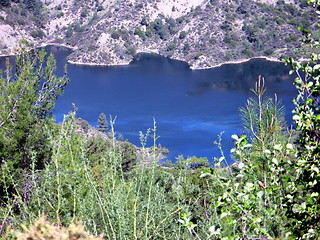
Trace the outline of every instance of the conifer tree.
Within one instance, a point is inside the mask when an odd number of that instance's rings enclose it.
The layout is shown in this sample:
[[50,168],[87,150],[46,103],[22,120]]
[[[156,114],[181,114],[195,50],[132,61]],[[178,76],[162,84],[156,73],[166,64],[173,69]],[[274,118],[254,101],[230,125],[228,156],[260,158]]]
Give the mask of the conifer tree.
[[108,125],[106,115],[103,113],[102,112],[99,116],[98,121],[98,125],[97,129],[101,132],[106,133],[108,129]]
[[[12,66],[10,65],[9,60],[7,60],[4,74],[0,73],[0,170],[6,169],[9,174],[19,180],[22,172],[27,173],[31,168],[36,169],[41,169],[46,161],[50,160],[50,147],[48,143],[47,126],[51,124],[50,111],[54,108],[56,98],[61,95],[64,87],[69,80],[66,76],[59,78],[54,74],[56,67],[56,63],[52,53],[49,57],[44,50],[29,52],[23,49],[16,59],[16,65],[14,74],[11,73]],[[3,178],[0,182],[0,192],[2,188]]]

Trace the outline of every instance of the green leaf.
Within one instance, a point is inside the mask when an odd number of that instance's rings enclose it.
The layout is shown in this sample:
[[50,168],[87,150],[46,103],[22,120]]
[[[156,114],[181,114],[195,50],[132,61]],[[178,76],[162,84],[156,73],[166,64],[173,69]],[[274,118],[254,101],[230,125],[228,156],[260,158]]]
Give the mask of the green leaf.
[[212,226],[209,228],[209,232],[214,235],[218,235],[221,234],[221,230],[218,228],[217,230],[215,226]]
[[[313,99],[310,99],[310,98],[306,100],[306,104],[309,105],[311,105],[313,103]],[[308,85],[309,85],[309,84],[308,83]]]
[[263,151],[265,152],[263,153],[267,154],[271,154],[271,151],[267,149]]
[[316,70],[320,69],[320,64],[316,64],[313,68],[315,70]]
[[282,148],[281,144],[276,144],[276,146],[275,144],[273,148],[276,150],[281,151],[282,149]]
[[240,162],[238,165],[239,170],[240,169],[244,168],[244,166],[245,166],[243,162]]
[[200,176],[200,178],[205,178],[203,177],[211,176],[211,173],[207,172],[202,172]]
[[223,212],[220,217],[220,219],[221,219],[231,214],[228,212]]
[[260,223],[261,221],[262,223],[262,219],[258,217],[254,218],[253,217],[254,222]]
[[295,115],[291,118],[296,121],[300,120],[300,116],[296,115]]
[[276,158],[272,158],[272,162],[276,165],[278,166],[279,163],[277,159]]
[[251,144],[246,144],[242,147],[245,148],[252,148],[253,145]]
[[314,165],[311,166],[311,170],[312,170],[319,174],[319,168]]
[[293,150],[294,148],[293,149],[293,144],[289,143],[286,145],[286,148],[289,150]]
[[264,193],[264,191],[259,191],[257,194],[258,197],[261,198],[262,198],[262,197]]

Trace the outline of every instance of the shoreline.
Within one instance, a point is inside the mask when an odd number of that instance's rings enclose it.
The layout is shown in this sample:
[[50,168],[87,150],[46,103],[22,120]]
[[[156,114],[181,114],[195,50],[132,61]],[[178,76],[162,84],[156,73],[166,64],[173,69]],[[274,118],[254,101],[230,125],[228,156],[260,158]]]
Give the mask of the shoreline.
[[[168,58],[170,59],[184,62],[189,65],[189,67],[192,71],[201,70],[213,69],[225,65],[238,64],[245,63],[251,60],[256,59],[263,59],[267,61],[283,63],[284,62],[276,58],[274,58],[263,56],[258,56],[256,57],[242,59],[231,61],[224,62],[208,67],[198,67],[200,68],[190,66],[188,62],[184,60],[175,58]],[[91,66],[110,66],[108,67],[117,66],[126,66],[130,64],[132,62],[120,63],[110,64],[106,64],[100,63],[102,64],[96,63],[86,63],[69,60],[67,60],[68,63],[76,65]],[[151,53],[152,54],[156,54],[163,57],[165,57],[160,54],[156,53]],[[151,52],[138,52],[148,54]]]
[[90,66],[98,66],[105,67],[120,66],[125,66],[129,65],[131,61],[126,63],[122,63],[110,64],[106,64],[100,63],[102,64],[96,63],[88,63],[78,62],[70,60],[67,60],[68,63],[75,65]]
[[[224,65],[238,64],[245,63],[251,60],[256,59],[263,59],[267,61],[283,63],[284,62],[278,59],[264,56],[258,56],[256,57],[242,59],[231,61],[224,62],[208,67],[194,67],[190,66],[188,62],[184,60],[175,58],[168,58],[170,59],[184,62],[189,65],[189,68],[193,71],[199,70],[203,70],[212,69],[220,67]],[[76,65],[91,66],[104,66],[108,67],[117,66],[126,66],[130,64],[131,62],[122,63],[108,64],[90,63],[86,63],[69,60],[67,60],[68,63]],[[149,54],[151,52],[138,52],[141,53]],[[156,54],[163,57],[165,57],[160,54]],[[153,53],[151,54],[155,54],[157,53]]]
[[[257,57],[254,57],[242,59],[231,61],[222,62],[209,67],[193,67],[186,61],[182,59],[177,58],[173,58],[167,57],[169,59],[185,62],[189,67],[192,71],[201,70],[213,69],[224,65],[239,64],[245,63],[251,60],[256,59],[263,59],[267,61],[276,62],[282,63],[283,61],[273,57],[259,56],[255,56]],[[133,61],[122,62],[112,63],[114,64],[108,63],[87,63],[70,60],[66,59],[66,61],[70,64],[76,65],[91,66],[111,67],[114,66],[127,66]],[[68,45],[56,43],[44,43],[39,46],[40,47],[34,47],[29,49],[32,50],[38,48],[42,48],[50,46],[63,47],[67,48],[73,51],[77,49],[77,47],[73,47]],[[160,56],[165,57],[160,54],[153,51],[140,51],[136,54],[141,53],[152,54],[156,54]],[[16,55],[12,53],[10,54],[1,54],[0,57],[10,57]],[[304,61],[307,59],[303,59]],[[298,60],[301,61],[303,60]]]
[[[44,43],[42,44],[41,44],[37,47],[26,47],[27,52],[28,51],[30,51],[40,48],[44,48],[48,46],[52,46],[61,47],[67,48],[73,51],[77,49],[77,47],[73,47],[68,45],[56,43]],[[13,53],[9,53],[11,54],[0,54],[0,57],[11,57],[17,55]]]
[[277,62],[282,63],[282,61],[276,58],[269,57],[263,56],[256,56],[258,57],[253,57],[249,58],[236,60],[232,61],[228,61],[224,62],[208,67],[198,68],[194,68],[190,67],[191,70],[202,70],[211,69],[223,66],[223,65],[227,65],[240,64],[248,62],[254,59],[263,59],[267,61],[273,62]]

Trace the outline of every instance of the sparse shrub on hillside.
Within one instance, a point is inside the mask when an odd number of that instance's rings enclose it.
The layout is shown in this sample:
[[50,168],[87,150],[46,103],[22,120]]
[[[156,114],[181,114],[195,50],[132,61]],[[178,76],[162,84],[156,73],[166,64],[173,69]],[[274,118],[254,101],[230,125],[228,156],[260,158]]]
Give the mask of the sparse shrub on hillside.
[[290,34],[289,36],[285,37],[285,41],[288,43],[295,42],[298,40],[298,36],[294,34]]
[[250,43],[256,42],[258,38],[258,29],[253,25],[248,24],[244,23],[244,26],[243,24],[242,30],[246,33],[247,39]]
[[1,0],[0,2],[0,6],[7,7],[9,7],[11,2],[11,0]]
[[22,18],[18,18],[17,21],[18,24],[24,26],[22,25],[26,25],[26,21]]
[[135,5],[134,8],[138,11],[139,11],[143,8],[143,4],[141,3],[139,3]]
[[176,46],[177,48],[176,44],[176,41],[174,41],[170,43],[167,47],[167,51],[170,52],[174,50],[175,50]]
[[60,18],[64,16],[64,13],[62,11],[58,11],[56,16],[58,17],[56,18]]
[[44,36],[45,38],[45,32],[44,34],[43,30],[39,29],[37,30],[33,30],[31,31],[31,35],[33,38],[37,38],[42,39]]
[[132,56],[134,56],[136,53],[136,48],[133,46],[129,44],[125,44],[126,49],[128,53]]
[[250,47],[244,47],[246,48],[242,50],[242,54],[245,54],[243,55],[249,58],[252,58],[254,56],[254,52],[252,51]]
[[294,6],[296,5],[290,4],[285,4],[283,7],[284,10],[287,11],[290,15],[294,16],[298,16],[300,15],[300,11]]
[[260,29],[264,29],[266,27],[267,23],[268,22],[264,19],[260,18],[259,17],[255,24],[255,28],[256,27]]
[[228,21],[224,21],[220,26],[220,30],[221,29],[227,32],[232,31],[232,23]]
[[153,32],[158,35],[161,39],[166,40],[168,34],[168,30],[160,18],[158,18],[148,24],[147,29],[151,30]]
[[185,43],[183,46],[183,49],[182,50],[184,55],[187,55],[189,53],[190,49],[190,44],[189,43]]
[[75,22],[71,24],[71,26],[75,32],[81,32],[85,31],[85,26],[80,25],[80,23],[76,22]]
[[177,23],[182,24],[184,21],[185,23],[186,18],[185,20],[185,17],[181,16],[183,17],[179,17],[176,19]]
[[236,34],[232,33],[226,33],[224,37],[223,42],[224,42],[230,45],[230,47],[234,48],[234,46],[235,48],[238,41],[238,36],[237,38]]
[[152,31],[148,28],[147,28],[145,33],[147,37],[151,38],[152,36]]
[[187,33],[186,31],[181,31],[179,35],[179,39],[184,39],[186,37]]
[[103,11],[104,9],[105,8],[101,5],[100,4],[97,8],[97,12]]
[[128,43],[130,42],[130,38],[129,33],[127,29],[121,29],[119,32],[121,36],[121,39]]
[[149,18],[148,16],[143,16],[143,17],[140,23],[142,24],[140,25],[148,26]]
[[177,32],[176,24],[176,21],[172,18],[168,18],[165,20],[168,27],[169,32],[172,36],[173,35]]
[[88,14],[87,10],[83,10],[80,15],[81,18],[86,18]]
[[203,54],[203,52],[199,51],[200,52],[196,52],[194,56],[194,60],[195,58],[196,60],[200,58]]
[[217,41],[216,41],[215,37],[211,37],[209,40],[209,43],[213,45],[216,44]]
[[42,6],[42,2],[39,0],[23,0],[23,2],[27,9],[28,9],[35,12],[39,11],[39,10]]
[[111,37],[114,39],[119,39],[120,38],[120,34],[119,31],[114,31],[111,33]]
[[275,17],[274,20],[275,20],[277,24],[281,25],[285,22],[284,21],[283,19],[279,17]]
[[274,50],[269,48],[270,49],[266,49],[263,53],[267,56],[269,56],[273,54],[274,52]]
[[66,38],[70,38],[73,34],[73,29],[69,27],[68,27],[67,31],[65,33]]
[[146,39],[146,35],[144,31],[143,31],[139,28],[137,28],[134,30],[134,34],[138,36],[143,40],[145,40]]

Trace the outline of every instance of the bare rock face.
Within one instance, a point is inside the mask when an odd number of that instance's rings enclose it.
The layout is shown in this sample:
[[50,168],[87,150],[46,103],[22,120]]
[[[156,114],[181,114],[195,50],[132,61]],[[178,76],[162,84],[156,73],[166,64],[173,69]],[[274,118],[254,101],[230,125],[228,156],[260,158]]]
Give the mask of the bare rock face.
[[317,17],[312,8],[306,5],[303,1],[291,0],[278,1],[273,0],[107,0],[32,0],[28,4],[11,2],[10,6],[0,6],[0,54],[4,55],[13,54],[15,48],[21,39],[25,39],[32,48],[52,44],[67,45],[75,50],[69,57],[69,62],[81,64],[116,65],[128,64],[137,52],[154,52],[168,57],[187,61],[192,68],[209,68],[230,61],[237,61],[259,56],[264,56],[276,59],[298,53],[300,46],[299,39],[301,35],[297,27],[307,27],[314,33]]

